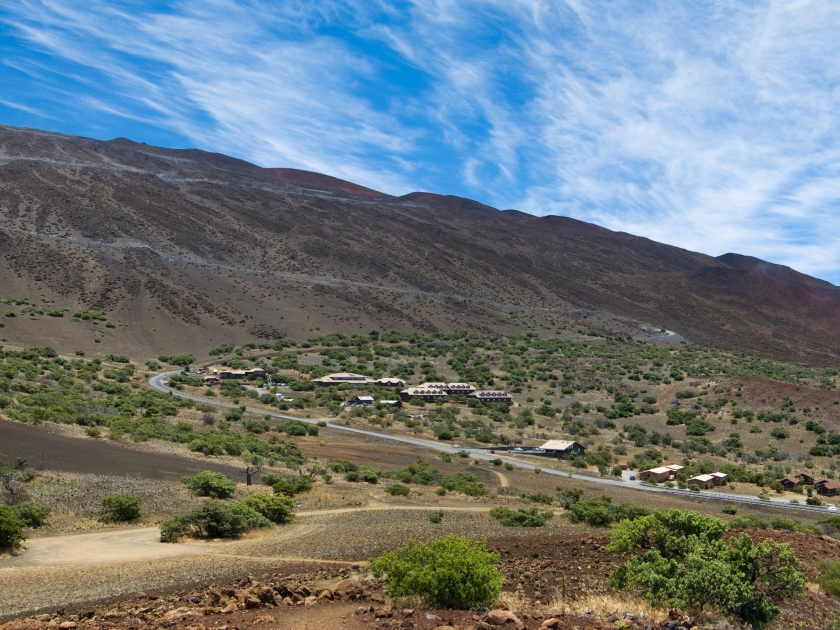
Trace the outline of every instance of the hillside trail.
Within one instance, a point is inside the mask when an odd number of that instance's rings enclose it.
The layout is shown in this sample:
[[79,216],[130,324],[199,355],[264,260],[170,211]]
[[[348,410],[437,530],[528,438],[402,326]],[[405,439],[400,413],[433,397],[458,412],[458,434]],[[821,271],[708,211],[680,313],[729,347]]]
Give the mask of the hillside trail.
[[[160,542],[160,530],[157,526],[133,529],[100,531],[88,533],[68,534],[30,539],[25,543],[26,550],[21,555],[0,559],[0,570],[19,567],[56,566],[80,566],[122,564],[133,562],[148,562],[172,558],[201,555],[217,555],[221,557],[252,557],[247,555],[226,553],[229,542],[204,542],[169,544]],[[355,512],[396,510],[427,511],[442,509],[451,512],[488,512],[490,507],[448,507],[424,505],[391,505],[383,503],[373,503],[371,505],[299,512],[295,517],[302,518],[324,515],[335,515]],[[293,561],[323,561],[323,559],[294,558],[282,556],[277,559]],[[277,536],[278,528],[274,528],[268,534]],[[290,530],[288,534],[300,533],[300,529]]]
[[499,480],[500,486],[501,488],[505,488],[509,487],[509,482],[507,476],[502,473],[499,471],[492,471],[495,473]]

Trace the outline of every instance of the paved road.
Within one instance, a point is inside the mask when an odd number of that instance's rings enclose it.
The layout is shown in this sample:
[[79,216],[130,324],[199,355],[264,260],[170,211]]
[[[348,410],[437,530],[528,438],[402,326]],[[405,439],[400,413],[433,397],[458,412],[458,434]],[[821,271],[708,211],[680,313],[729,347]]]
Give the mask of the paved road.
[[[787,500],[775,498],[766,500],[740,495],[730,495],[713,492],[700,492],[655,486],[605,477],[599,477],[542,467],[529,462],[525,462],[499,454],[490,454],[481,449],[468,448],[462,449],[437,442],[404,436],[392,435],[345,425],[337,418],[324,418],[306,419],[281,413],[267,411],[260,409],[246,408],[251,412],[282,419],[297,420],[311,425],[323,420],[332,429],[363,435],[373,438],[398,442],[452,454],[465,450],[476,460],[490,461],[498,458],[530,471],[539,468],[542,473],[632,490],[663,493],[690,499],[712,500],[730,503],[748,504],[758,507],[769,507],[816,513],[832,513],[825,507],[790,504]],[[179,370],[152,376],[149,381],[152,387],[160,391],[207,404],[228,408],[238,408],[239,406],[185,393],[168,387],[164,382],[171,375],[180,374]],[[546,465],[552,464],[553,460],[547,459]]]

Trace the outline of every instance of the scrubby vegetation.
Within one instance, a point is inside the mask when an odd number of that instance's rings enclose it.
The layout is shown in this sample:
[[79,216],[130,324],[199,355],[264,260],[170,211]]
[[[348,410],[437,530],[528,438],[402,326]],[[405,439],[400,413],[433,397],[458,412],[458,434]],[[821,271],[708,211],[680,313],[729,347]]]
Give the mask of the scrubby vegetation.
[[181,481],[186,486],[195,494],[201,496],[207,496],[222,499],[226,498],[233,494],[237,486],[235,482],[231,480],[223,474],[211,471],[203,471],[194,475],[183,477]]
[[632,556],[610,578],[611,586],[632,590],[656,605],[681,608],[709,606],[725,614],[732,615],[759,627],[770,621],[781,611],[779,604],[784,599],[801,597],[806,580],[792,549],[788,545],[766,539],[757,544],[746,533],[726,543],[722,537],[728,526],[721,520],[689,510],[660,510],[633,520],[623,520],[609,533],[611,541],[606,549]]
[[419,595],[429,606],[462,609],[491,605],[495,603],[501,591],[502,575],[494,566],[499,560],[499,555],[486,551],[486,543],[455,536],[448,536],[429,543],[410,542],[406,545],[372,560],[370,567],[376,577],[387,575],[386,594],[395,599]]
[[138,495],[131,493],[106,496],[101,499],[102,510],[100,518],[105,522],[116,523],[135,521],[142,516],[142,500]]
[[503,526],[510,527],[543,527],[549,518],[553,517],[553,512],[546,510],[541,511],[536,508],[520,508],[513,510],[503,506],[498,506],[489,511],[490,516],[498,520]]

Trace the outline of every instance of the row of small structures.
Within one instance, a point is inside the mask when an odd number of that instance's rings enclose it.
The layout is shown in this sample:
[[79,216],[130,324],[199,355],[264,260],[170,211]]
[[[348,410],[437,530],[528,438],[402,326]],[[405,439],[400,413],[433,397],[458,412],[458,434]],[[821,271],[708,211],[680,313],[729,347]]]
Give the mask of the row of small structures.
[[[673,481],[676,477],[684,468],[684,466],[673,464],[642,471],[640,474],[641,481],[652,481],[658,483],[669,481]],[[715,486],[720,486],[725,485],[728,475],[721,472],[713,472],[713,473],[697,475],[686,480],[686,484],[691,485],[695,485],[702,489]]]
[[834,496],[840,494],[840,482],[832,479],[825,478],[819,479],[809,473],[802,472],[794,476],[787,476],[776,481],[786,490],[790,491],[795,489],[801,485],[813,486],[815,491],[819,494],[827,496]]

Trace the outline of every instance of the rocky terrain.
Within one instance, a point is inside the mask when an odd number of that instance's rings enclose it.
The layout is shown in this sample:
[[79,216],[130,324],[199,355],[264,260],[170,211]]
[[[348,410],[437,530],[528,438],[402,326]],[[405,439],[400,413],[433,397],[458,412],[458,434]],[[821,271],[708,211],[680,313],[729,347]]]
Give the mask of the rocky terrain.
[[[458,328],[505,333],[536,329],[574,335],[579,328],[642,336],[663,327],[701,344],[819,365],[836,364],[840,355],[840,288],[782,267],[735,254],[714,258],[563,217],[536,217],[514,211],[500,211],[469,200],[419,192],[396,198],[327,176],[288,169],[264,169],[226,156],[194,150],[170,150],[119,139],[107,142],[0,126],[0,298],[27,298],[30,311],[4,320],[3,336],[21,343],[152,356],[178,347],[187,349],[291,335],[300,339],[322,328],[346,333],[391,328],[449,332]],[[73,313],[89,309],[106,313],[114,328],[96,330],[90,322],[71,322]],[[47,314],[67,309],[65,317]]]
[[[55,607],[0,625],[0,630],[58,630],[136,628],[313,628],[324,624],[345,628],[403,628],[429,630],[444,628],[503,629],[508,630],[633,628],[631,629],[739,627],[724,619],[707,614],[693,619],[666,609],[656,609],[623,597],[604,584],[607,574],[621,563],[621,557],[602,550],[607,538],[599,534],[570,536],[559,539],[544,535],[493,539],[490,546],[501,554],[499,568],[506,578],[499,608],[462,611],[428,609],[419,602],[393,602],[383,594],[383,581],[375,579],[365,570],[365,563],[306,565],[289,563],[280,571],[263,571],[223,581],[198,584],[189,589],[171,588],[75,606]],[[825,628],[834,616],[834,605],[827,597],[811,590],[804,600],[787,603],[784,615],[772,623],[770,628]],[[816,575],[815,558],[837,554],[837,541],[824,541],[799,534],[774,532],[768,535],[791,544],[805,561],[803,567],[810,579]]]

